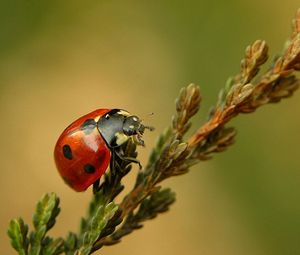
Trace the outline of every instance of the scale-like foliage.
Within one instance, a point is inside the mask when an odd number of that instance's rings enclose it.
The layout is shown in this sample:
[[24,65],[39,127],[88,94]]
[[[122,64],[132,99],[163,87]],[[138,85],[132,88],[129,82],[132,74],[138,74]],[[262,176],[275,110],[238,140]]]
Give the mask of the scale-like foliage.
[[38,204],[33,219],[34,230],[28,235],[28,227],[21,218],[10,221],[8,232],[13,248],[21,255],[56,255],[64,253],[68,255],[88,255],[106,245],[112,245],[118,243],[125,236],[142,227],[145,221],[152,219],[169,210],[170,206],[175,200],[175,194],[169,189],[162,189],[160,185],[165,179],[187,173],[190,167],[204,160],[210,159],[214,153],[222,152],[234,143],[236,132],[235,128],[226,126],[230,120],[242,113],[251,113],[261,106],[270,103],[276,103],[285,98],[290,97],[299,86],[299,80],[295,74],[300,68],[300,8],[294,21],[292,34],[282,54],[278,56],[267,71],[257,76],[261,67],[266,61],[268,57],[268,47],[265,41],[258,40],[246,48],[245,56],[241,62],[241,69],[239,74],[229,79],[219,94],[218,101],[209,113],[208,120],[189,137],[185,137],[188,130],[191,126],[191,119],[197,112],[200,107],[201,97],[199,86],[192,84],[182,89],[176,102],[176,110],[171,123],[164,133],[159,136],[157,143],[151,153],[146,167],[138,172],[135,185],[117,206],[114,201],[124,188],[122,180],[131,170],[133,162],[139,163],[137,159],[136,146],[133,141],[129,141],[118,150],[128,161],[117,157],[113,159],[108,173],[106,173],[103,181],[94,185],[94,195],[89,207],[88,215],[82,219],[79,234],[69,233],[65,241],[61,238],[54,239],[46,235],[48,230],[52,228],[59,213],[59,200],[55,194],[46,194]]

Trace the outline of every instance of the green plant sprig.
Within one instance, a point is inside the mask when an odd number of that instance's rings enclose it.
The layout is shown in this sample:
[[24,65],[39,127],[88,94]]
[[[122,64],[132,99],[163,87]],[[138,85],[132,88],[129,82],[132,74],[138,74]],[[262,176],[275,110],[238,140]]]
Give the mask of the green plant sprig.
[[65,239],[59,238],[54,239],[47,236],[47,232],[53,227],[60,210],[58,197],[53,193],[45,195],[37,205],[33,218],[34,230],[29,233],[28,227],[21,218],[12,220],[9,225],[8,234],[11,240],[12,247],[21,255],[56,255],[64,253],[68,255],[86,255],[91,254],[104,246],[118,243],[125,236],[142,227],[145,221],[152,219],[169,210],[170,206],[175,200],[175,193],[168,189],[160,186],[165,179],[187,173],[192,166],[204,160],[210,159],[214,153],[222,152],[234,143],[237,132],[235,128],[226,126],[232,119],[242,113],[250,113],[262,106],[269,103],[277,103],[282,99],[290,97],[299,86],[300,82],[295,73],[300,70],[300,8],[294,20],[292,33],[281,55],[275,59],[267,71],[257,77],[262,65],[268,60],[268,47],[265,41],[258,40],[246,48],[245,55],[241,63],[241,70],[237,75],[229,79],[224,88],[220,91],[217,103],[209,113],[208,120],[190,137],[185,136],[191,125],[191,118],[199,111],[201,100],[201,95],[199,87],[192,84],[182,89],[176,102],[176,110],[169,127],[160,135],[156,144],[151,153],[146,167],[138,172],[135,184],[131,191],[124,196],[119,205],[114,203],[115,198],[120,195],[124,188],[121,180],[132,170],[132,162],[137,161],[136,146],[133,141],[129,141],[120,148],[120,152],[124,157],[132,160],[123,160],[117,157],[112,160],[110,171],[106,173],[103,181],[94,185],[94,195],[90,204],[87,216],[81,220],[81,225],[79,233],[69,233]]
[[63,248],[64,242],[62,238],[53,239],[45,234],[54,226],[57,217],[60,211],[59,204],[59,198],[53,193],[45,194],[41,200],[37,203],[36,210],[33,216],[33,220],[34,232],[33,230],[28,237],[28,227],[21,218],[12,220],[9,225],[8,234],[11,239],[12,245],[19,254],[28,255],[37,255],[41,254],[50,255],[54,255],[61,254],[64,250]]

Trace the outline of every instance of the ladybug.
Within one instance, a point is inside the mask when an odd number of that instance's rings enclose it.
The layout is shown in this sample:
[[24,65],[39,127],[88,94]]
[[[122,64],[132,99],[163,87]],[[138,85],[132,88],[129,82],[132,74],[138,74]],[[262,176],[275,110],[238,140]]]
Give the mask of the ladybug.
[[108,167],[111,161],[113,155],[122,144],[132,138],[137,145],[144,145],[142,138],[145,129],[153,130],[153,127],[144,126],[139,118],[124,110],[116,109],[98,109],[81,117],[68,126],[61,134],[55,146],[54,153],[55,162],[58,170],[63,179],[70,187],[79,192],[84,191],[92,184],[97,183]]

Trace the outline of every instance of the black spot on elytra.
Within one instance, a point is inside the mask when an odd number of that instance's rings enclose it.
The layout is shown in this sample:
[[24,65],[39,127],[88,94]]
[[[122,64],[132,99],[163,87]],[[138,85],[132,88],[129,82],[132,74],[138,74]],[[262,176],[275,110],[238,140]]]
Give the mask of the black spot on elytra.
[[85,172],[89,174],[91,174],[95,172],[96,170],[94,166],[90,164],[85,164],[87,165],[83,165],[85,166],[83,167]]
[[90,134],[96,126],[97,124],[95,120],[93,119],[88,119],[86,120],[85,120],[81,126],[81,130],[83,130],[85,134]]
[[63,153],[64,157],[70,160],[74,159],[73,158],[73,156],[71,148],[69,145],[64,145],[62,149],[63,149]]

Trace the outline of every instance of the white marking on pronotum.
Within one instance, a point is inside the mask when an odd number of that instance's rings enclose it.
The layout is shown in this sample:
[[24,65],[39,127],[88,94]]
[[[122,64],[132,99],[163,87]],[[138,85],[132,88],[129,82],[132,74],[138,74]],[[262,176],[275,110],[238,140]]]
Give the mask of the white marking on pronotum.
[[128,136],[123,133],[118,132],[118,133],[115,134],[116,140],[116,144],[119,145],[123,144],[125,142],[129,139]]
[[124,116],[130,116],[129,112],[123,110],[119,110],[118,113],[119,114],[123,115]]

